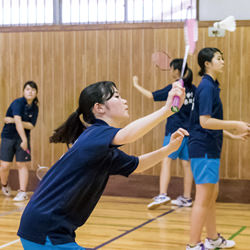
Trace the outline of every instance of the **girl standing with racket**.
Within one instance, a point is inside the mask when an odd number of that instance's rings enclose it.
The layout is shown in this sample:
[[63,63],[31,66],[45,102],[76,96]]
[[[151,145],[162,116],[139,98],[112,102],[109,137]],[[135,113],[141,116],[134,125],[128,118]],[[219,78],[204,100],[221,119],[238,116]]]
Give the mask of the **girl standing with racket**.
[[[119,175],[128,176],[136,170],[141,172],[149,168],[179,147],[184,136],[188,134],[186,130],[180,129],[172,135],[169,145],[150,153],[137,157],[128,155],[118,149],[121,145],[133,142],[140,138],[162,121],[172,114],[171,108],[173,96],[180,96],[182,105],[185,95],[185,90],[176,83],[170,92],[165,105],[155,112],[133,122],[121,129],[117,128],[120,122],[129,119],[127,101],[122,99],[114,83],[107,81],[91,84],[80,93],[79,106],[62,125],[58,128],[49,141],[56,143],[61,142],[73,145],[48,172],[41,181],[39,186],[31,198],[23,213],[18,232],[25,250],[44,249],[84,249],[75,243],[75,230],[85,223],[95,207],[103,192],[110,175]],[[85,121],[81,122],[80,117]]]
[[[193,178],[191,170],[188,152],[188,139],[189,138],[185,137],[180,148],[175,152],[169,155],[163,159],[161,167],[160,180],[160,191],[158,196],[154,197],[154,200],[148,205],[148,209],[154,209],[164,204],[168,203],[171,199],[167,194],[168,186],[170,181],[171,175],[171,166],[172,160],[180,159],[183,167],[184,173],[184,190],[183,195],[181,195],[175,200],[171,202],[174,205],[187,207],[192,205],[192,201],[191,194]],[[167,145],[170,140],[172,132],[173,134],[180,127],[188,129],[189,118],[194,97],[196,87],[192,84],[193,76],[192,72],[186,64],[184,72],[185,76],[184,80],[184,84],[186,95],[184,103],[179,112],[176,113],[168,118],[166,124],[164,141],[163,142],[163,146]],[[141,86],[135,83],[134,87],[142,93],[146,97],[155,101],[166,101],[169,92],[172,88],[172,84],[168,85],[162,89],[152,92],[147,90]],[[176,81],[180,78],[182,67],[183,59],[173,59],[170,64],[170,71],[172,79]]]
[[13,160],[14,154],[16,157],[16,164],[18,168],[20,189],[13,201],[22,201],[28,199],[26,191],[28,180],[29,175],[27,163],[31,161],[30,150],[30,132],[35,126],[37,120],[38,114],[38,109],[37,102],[38,104],[37,93],[38,89],[36,83],[32,81],[29,81],[24,84],[23,91],[23,97],[17,99],[12,102],[7,111],[6,116],[4,120],[5,124],[2,131],[1,136],[1,149],[0,153],[1,165],[1,177],[2,191],[4,195],[9,196],[11,195],[11,189],[8,183],[8,179],[10,166]]
[[[249,124],[241,121],[227,121],[223,120],[223,110],[221,101],[219,83],[216,79],[223,70],[224,66],[223,56],[220,50],[216,48],[203,48],[198,55],[198,62],[200,69],[199,75],[203,77],[196,91],[194,106],[191,113],[190,135],[189,142],[189,153],[191,160],[191,166],[196,186],[196,195],[194,205],[192,209],[191,221],[190,244],[185,248],[196,250],[223,248],[232,248],[236,243],[232,240],[227,240],[217,233],[216,226],[215,206],[218,193],[220,158],[222,145],[223,135],[233,139],[240,139],[244,140],[249,134],[250,130]],[[204,246],[201,240],[201,235],[204,226],[206,227],[207,237]],[[237,135],[232,134],[226,130],[233,130]]]

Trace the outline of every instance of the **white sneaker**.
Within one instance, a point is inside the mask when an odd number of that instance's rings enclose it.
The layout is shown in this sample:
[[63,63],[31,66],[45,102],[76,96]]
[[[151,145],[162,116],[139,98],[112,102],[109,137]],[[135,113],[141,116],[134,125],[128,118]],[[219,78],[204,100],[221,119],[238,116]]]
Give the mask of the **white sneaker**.
[[151,210],[155,209],[161,205],[163,205],[169,202],[170,202],[171,198],[169,197],[165,194],[161,194],[153,198],[155,200],[149,204],[148,204],[147,208]]
[[207,249],[225,248],[233,248],[235,246],[235,242],[232,240],[227,240],[223,238],[220,234],[218,234],[218,238],[215,240],[211,240],[213,239],[206,238],[205,243],[206,244],[204,244]]
[[27,193],[22,191],[18,191],[18,192],[14,199],[12,200],[17,201],[24,201],[28,199],[28,197]]
[[2,184],[2,192],[4,195],[9,197],[10,195],[11,197],[11,189],[9,185],[8,184],[5,188]]
[[176,200],[172,200],[171,203],[172,204],[178,206],[188,207],[192,206],[192,198],[189,199],[184,197],[185,196],[178,196]]
[[186,246],[186,250],[206,250],[206,249],[203,243],[201,242],[196,245],[192,247],[189,245]]

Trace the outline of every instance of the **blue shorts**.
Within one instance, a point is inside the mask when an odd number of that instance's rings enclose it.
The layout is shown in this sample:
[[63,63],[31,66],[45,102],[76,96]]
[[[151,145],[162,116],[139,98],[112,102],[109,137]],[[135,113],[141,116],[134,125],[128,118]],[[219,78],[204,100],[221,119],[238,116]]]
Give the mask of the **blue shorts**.
[[206,158],[191,158],[191,167],[195,183],[196,184],[204,184],[208,183],[215,184],[219,181],[219,174],[220,160],[219,158],[215,159],[213,159],[207,158],[207,154],[205,157]]
[[[19,162],[27,162],[31,161],[31,155],[25,151],[20,147],[21,142],[22,142],[20,138],[19,139],[15,139],[1,138],[1,142],[0,157],[1,160],[7,162],[12,162],[15,154],[16,158],[16,161]],[[28,138],[28,148],[30,152],[30,143]]]
[[31,241],[26,240],[22,238],[20,238],[23,246],[24,250],[84,250],[86,249],[80,246],[76,243],[74,242],[63,244],[57,245],[53,245],[47,236],[46,240],[45,245],[35,243]]
[[[174,160],[178,158],[180,158],[182,160],[187,160],[187,161],[189,160],[188,145],[188,137],[185,136],[183,139],[182,143],[178,150],[169,155],[168,157]],[[163,146],[164,146],[168,145],[171,137],[171,134],[168,134],[168,135],[164,137],[164,139]]]

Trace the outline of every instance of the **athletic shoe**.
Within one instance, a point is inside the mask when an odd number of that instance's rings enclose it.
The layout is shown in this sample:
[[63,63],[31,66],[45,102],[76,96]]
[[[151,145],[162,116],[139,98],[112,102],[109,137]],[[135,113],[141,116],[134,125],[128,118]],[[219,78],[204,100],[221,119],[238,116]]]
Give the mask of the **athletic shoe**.
[[18,191],[17,195],[16,196],[13,200],[16,201],[24,201],[28,199],[28,197],[27,193],[22,191]]
[[232,240],[227,240],[223,238],[220,234],[218,234],[218,238],[215,240],[211,240],[213,239],[206,238],[205,243],[205,247],[208,249],[225,248],[233,248],[235,246],[235,242]]
[[149,204],[148,204],[147,208],[151,210],[156,209],[156,208],[169,202],[170,202],[171,198],[169,197],[165,194],[161,194],[153,198],[154,201]]
[[188,207],[192,206],[192,198],[189,199],[184,197],[185,196],[179,196],[176,200],[172,200],[171,203],[172,204],[178,206]]
[[189,245],[186,246],[186,250],[206,250],[206,249],[203,243],[199,242],[201,243],[199,243],[196,245],[192,247]]
[[2,184],[2,192],[4,195],[9,197],[10,195],[11,197],[11,189],[9,185],[5,186],[5,188]]

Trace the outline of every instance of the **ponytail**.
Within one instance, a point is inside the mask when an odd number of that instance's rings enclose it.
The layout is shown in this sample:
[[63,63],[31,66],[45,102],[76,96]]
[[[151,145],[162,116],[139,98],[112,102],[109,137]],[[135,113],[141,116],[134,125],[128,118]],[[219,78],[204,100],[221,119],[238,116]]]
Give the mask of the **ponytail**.
[[205,72],[205,67],[202,67],[198,73],[199,76],[203,76],[204,75],[206,71]]
[[94,114],[93,114],[92,110],[96,102],[97,103],[104,104],[108,100],[114,95],[116,87],[115,83],[110,81],[102,81],[90,85],[83,90],[82,91],[79,98],[79,106],[77,110],[71,114],[65,122],[55,130],[53,135],[49,139],[50,143],[60,143],[73,144],[81,134],[86,128],[86,127],[81,121],[79,117],[81,115],[86,123],[90,124],[94,124],[96,119]]
[[184,79],[183,77],[184,85],[185,87],[190,88],[191,88],[193,80],[193,74],[191,69],[189,67],[187,70],[187,75]]
[[50,143],[66,143],[67,145],[72,144],[74,143],[81,134],[86,128],[81,121],[79,117],[79,112],[78,110],[74,112],[73,112],[63,124],[56,129],[55,129],[54,133],[49,139]]

